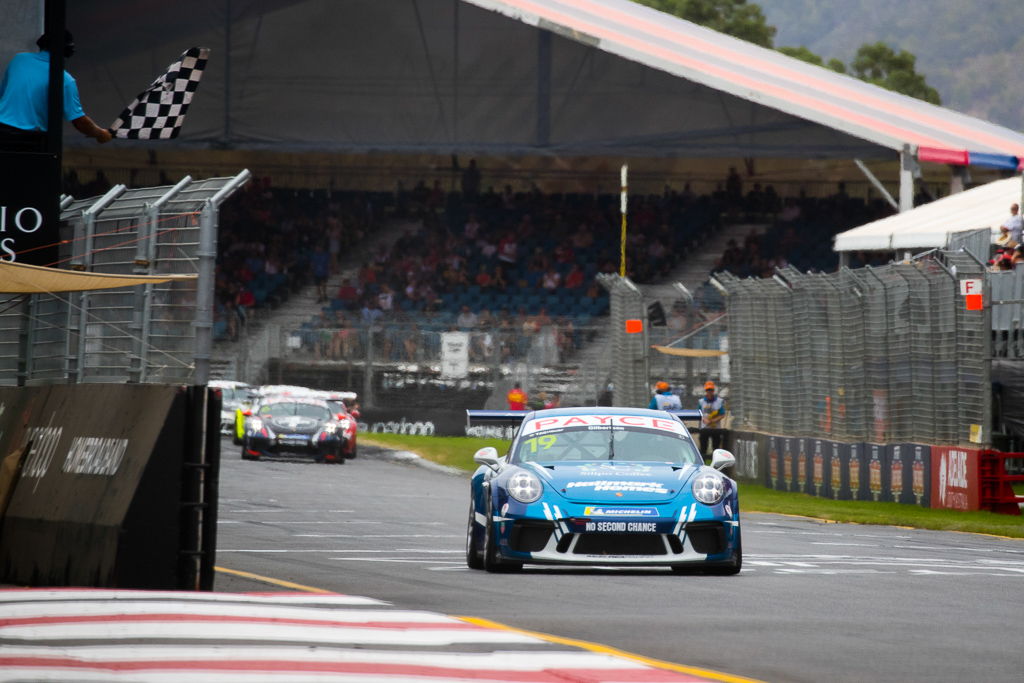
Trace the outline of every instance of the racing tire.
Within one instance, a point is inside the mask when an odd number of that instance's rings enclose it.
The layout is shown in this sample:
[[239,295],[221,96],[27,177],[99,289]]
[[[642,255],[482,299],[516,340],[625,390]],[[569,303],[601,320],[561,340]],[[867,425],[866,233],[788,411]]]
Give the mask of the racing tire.
[[468,518],[467,523],[466,554],[466,561],[467,565],[470,569],[479,570],[484,568],[484,558],[476,527],[475,514],[475,503],[471,492]]
[[258,456],[253,456],[247,452],[246,445],[243,440],[241,444],[241,458],[244,460],[259,460]]
[[512,572],[521,570],[524,565],[520,562],[514,562],[502,559],[498,553],[490,497],[490,492],[487,492],[487,499],[486,516],[483,559],[483,567],[487,572],[496,573]]
[[736,547],[730,559],[723,563],[715,565],[705,568],[705,573],[711,575],[724,576],[737,574],[741,571],[742,565],[742,540],[739,527],[736,531]]

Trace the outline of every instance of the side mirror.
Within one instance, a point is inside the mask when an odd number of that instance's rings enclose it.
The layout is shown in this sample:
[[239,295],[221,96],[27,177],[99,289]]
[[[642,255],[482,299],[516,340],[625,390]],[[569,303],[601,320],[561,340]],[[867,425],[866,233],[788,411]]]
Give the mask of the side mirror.
[[473,458],[476,463],[487,466],[495,472],[500,471],[500,463],[498,454],[496,448],[492,447],[486,447],[480,449],[475,453]]
[[735,455],[724,449],[717,449],[713,452],[712,457],[711,466],[715,469],[720,471],[726,469],[734,467],[736,463]]

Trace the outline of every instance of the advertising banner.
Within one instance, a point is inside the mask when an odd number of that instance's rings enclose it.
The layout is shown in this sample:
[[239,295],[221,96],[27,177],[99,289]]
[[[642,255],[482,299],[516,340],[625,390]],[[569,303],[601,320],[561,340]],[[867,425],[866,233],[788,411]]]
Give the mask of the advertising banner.
[[864,443],[851,443],[849,447],[849,453],[847,463],[847,477],[849,492],[849,500],[870,500],[870,495],[868,485],[868,465]]
[[869,443],[865,444],[868,484],[867,500],[880,501],[884,500],[884,495],[887,488],[888,473],[886,469],[886,445]]
[[978,468],[979,450],[945,446],[932,446],[931,451],[931,507],[964,510],[980,510],[980,485]]
[[781,471],[781,479],[779,483],[779,489],[785,491],[790,491],[794,490],[796,478],[796,462],[795,443],[796,439],[792,437],[779,437],[782,464]]
[[928,464],[931,448],[925,445],[909,443],[903,444],[892,444],[888,446],[889,489],[890,493],[888,500],[905,504],[910,504],[928,507],[930,499],[929,483],[930,475]]
[[814,494],[811,484],[814,476],[813,464],[810,449],[811,439],[807,438],[796,438],[797,460],[797,480],[794,490],[802,494]]
[[781,443],[782,438],[773,435],[765,436],[768,465],[764,485],[768,488],[780,490],[785,490],[782,478],[782,455],[780,451]]
[[764,436],[747,432],[732,432],[731,440],[732,444],[732,452],[736,458],[735,478],[759,482],[763,480],[760,471],[761,463],[759,454],[764,452],[763,448]]
[[825,440],[815,439],[810,442],[811,448],[812,476],[809,493],[812,495],[820,497],[827,497],[829,472],[828,471],[829,459],[825,452],[827,445]]
[[468,375],[469,359],[469,334],[465,332],[446,332],[441,334],[441,376],[445,378],[463,378]]
[[842,497],[844,486],[844,481],[847,475],[846,468],[843,457],[845,451],[848,460],[848,450],[844,449],[845,444],[831,441],[825,441],[828,457],[828,468],[829,474],[827,490],[825,495],[830,498],[837,499]]

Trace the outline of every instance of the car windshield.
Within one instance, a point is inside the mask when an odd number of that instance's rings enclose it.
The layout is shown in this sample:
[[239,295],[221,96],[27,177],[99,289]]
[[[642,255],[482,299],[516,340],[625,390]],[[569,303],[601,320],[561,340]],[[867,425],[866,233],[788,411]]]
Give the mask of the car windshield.
[[272,416],[276,417],[291,416],[299,416],[315,418],[319,420],[327,420],[331,418],[330,410],[324,405],[320,405],[312,403],[288,402],[280,402],[263,405],[259,408],[259,415],[265,417]]
[[328,405],[333,413],[337,415],[347,413],[346,406],[342,400],[338,400],[328,399],[327,401]]
[[674,465],[703,464],[703,460],[699,455],[691,439],[684,434],[658,429],[589,426],[549,430],[520,439],[513,458],[514,462],[534,462],[543,464],[568,461],[594,461],[661,462]]
[[245,388],[221,388],[222,399],[224,403],[233,402],[240,402],[248,396],[248,390]]

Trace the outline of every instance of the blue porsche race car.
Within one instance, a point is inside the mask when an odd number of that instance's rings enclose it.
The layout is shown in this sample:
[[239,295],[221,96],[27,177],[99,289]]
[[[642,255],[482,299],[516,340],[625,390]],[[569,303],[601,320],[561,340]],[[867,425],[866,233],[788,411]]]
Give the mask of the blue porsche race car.
[[717,574],[737,574],[743,565],[737,483],[722,472],[736,464],[732,453],[718,449],[707,467],[682,419],[699,418],[699,411],[665,411],[608,407],[588,407],[532,411],[468,411],[470,421],[522,421],[508,452],[501,458],[494,447],[480,449],[473,458],[480,466],[472,476],[465,557],[470,568],[491,571],[520,570],[524,564],[666,566],[680,572],[698,571]]

